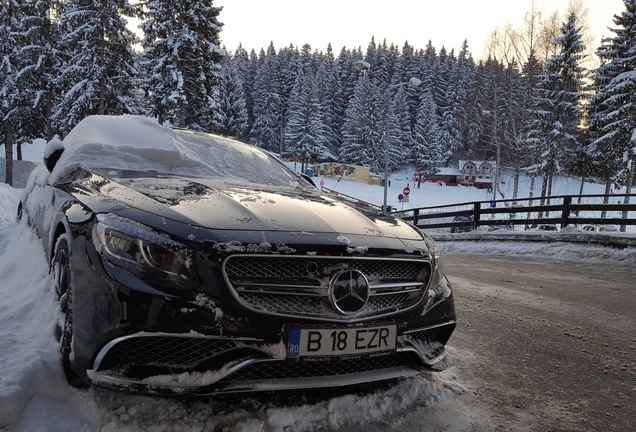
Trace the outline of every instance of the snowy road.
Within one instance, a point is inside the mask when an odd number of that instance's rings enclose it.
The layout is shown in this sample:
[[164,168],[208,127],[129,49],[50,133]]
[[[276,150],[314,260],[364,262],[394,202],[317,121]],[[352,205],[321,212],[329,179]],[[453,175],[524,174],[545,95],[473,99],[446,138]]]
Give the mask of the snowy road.
[[489,417],[480,419],[472,430],[539,431],[633,431],[636,424],[636,306],[636,291],[634,262],[617,264],[611,260],[564,260],[518,257],[457,254],[447,255],[446,270],[455,289],[459,326],[450,342],[459,352],[455,363],[458,379],[469,391],[455,398],[453,403],[487,413]]

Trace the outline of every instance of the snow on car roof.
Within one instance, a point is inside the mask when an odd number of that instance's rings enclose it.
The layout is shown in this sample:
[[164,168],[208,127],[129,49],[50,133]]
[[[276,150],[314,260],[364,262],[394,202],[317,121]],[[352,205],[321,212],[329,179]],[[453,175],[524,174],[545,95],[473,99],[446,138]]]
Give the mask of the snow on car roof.
[[201,177],[215,177],[281,185],[281,179],[285,185],[297,185],[297,181],[282,164],[273,163],[273,158],[263,151],[253,146],[219,136],[165,127],[146,117],[125,115],[123,116],[90,116],[80,122],[63,141],[65,150],[51,174],[49,182],[54,183],[78,168],[91,169],[101,168],[137,171],[152,171],[160,173]]

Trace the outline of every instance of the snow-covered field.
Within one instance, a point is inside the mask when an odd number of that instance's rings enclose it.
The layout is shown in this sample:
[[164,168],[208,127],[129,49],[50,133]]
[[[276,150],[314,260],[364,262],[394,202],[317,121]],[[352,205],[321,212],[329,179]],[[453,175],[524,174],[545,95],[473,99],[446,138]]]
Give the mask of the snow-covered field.
[[[220,399],[188,401],[121,395],[93,389],[77,390],[67,385],[62,371],[55,332],[58,310],[42,247],[29,227],[15,221],[15,214],[21,191],[0,183],[0,429],[8,431],[213,431],[291,431],[345,428],[364,431],[369,423],[397,416],[415,407],[451,404],[454,397],[466,391],[451,368],[443,373],[406,380],[392,387],[365,394],[350,394],[321,399],[279,397],[269,400],[261,398],[230,402]],[[556,243],[546,247],[505,243],[476,247],[474,242],[460,242],[442,244],[443,249],[450,253],[479,252],[525,253],[562,258],[573,257],[591,259],[636,259],[634,250],[612,251],[602,247],[578,246]],[[410,207],[417,207],[489,199],[488,193],[472,188],[453,188],[424,183],[419,190],[411,185]],[[373,203],[382,204],[382,187],[325,179],[325,186]],[[408,171],[394,173],[388,202],[398,209],[397,195],[407,183]],[[562,178],[558,184],[559,193],[578,193],[578,182]],[[460,417],[449,416],[443,420],[450,430],[467,430]],[[41,161],[42,146],[33,145],[25,149],[25,159]],[[603,193],[602,185],[590,185],[584,193]],[[458,356],[451,339],[450,354]],[[423,424],[421,430],[434,430]]]

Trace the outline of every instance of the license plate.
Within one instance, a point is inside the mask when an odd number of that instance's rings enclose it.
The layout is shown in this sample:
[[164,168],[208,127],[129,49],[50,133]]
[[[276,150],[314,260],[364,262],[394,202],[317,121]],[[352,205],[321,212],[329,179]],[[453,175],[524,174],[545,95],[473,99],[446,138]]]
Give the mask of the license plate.
[[397,330],[395,325],[384,325],[386,326],[318,329],[294,328],[290,330],[287,352],[287,358],[316,357],[328,357],[370,354],[379,352],[395,350]]

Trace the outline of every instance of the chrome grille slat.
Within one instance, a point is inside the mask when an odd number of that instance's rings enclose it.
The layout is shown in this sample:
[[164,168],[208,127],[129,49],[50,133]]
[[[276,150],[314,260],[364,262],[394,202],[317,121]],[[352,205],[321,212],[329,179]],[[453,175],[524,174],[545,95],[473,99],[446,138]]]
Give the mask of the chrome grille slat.
[[325,295],[324,293],[306,292],[281,291],[266,289],[248,289],[240,288],[236,290],[241,293],[261,294],[270,295],[282,295],[295,296],[324,297]]
[[[249,309],[262,313],[290,317],[308,317],[322,319],[339,319],[351,321],[358,318],[385,316],[410,308],[417,304],[423,296],[430,276],[430,263],[423,259],[297,256],[269,255],[232,255],[223,262],[223,274],[233,294],[238,301]],[[369,301],[354,317],[339,315],[330,302],[330,294],[329,283],[334,274],[345,268],[355,268],[369,279]]]
[[339,376],[344,376],[348,374],[379,370],[400,366],[406,366],[417,370],[421,364],[416,358],[408,353],[398,353],[393,355],[329,362],[318,362],[314,363],[306,362],[296,363],[284,361],[256,362],[240,370],[220,382],[227,382],[261,380],[269,380]]

